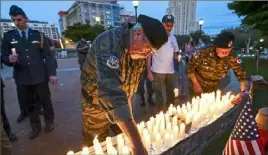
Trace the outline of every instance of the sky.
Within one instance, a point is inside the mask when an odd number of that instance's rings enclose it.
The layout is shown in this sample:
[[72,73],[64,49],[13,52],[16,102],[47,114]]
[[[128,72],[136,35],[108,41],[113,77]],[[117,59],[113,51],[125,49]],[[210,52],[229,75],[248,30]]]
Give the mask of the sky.
[[[227,8],[228,1],[197,1],[196,20],[197,22],[200,18],[204,19],[204,24],[202,28],[206,33],[211,34],[215,34],[219,33],[222,29],[231,27],[235,27],[240,25],[240,20],[236,14],[232,13],[232,11]],[[9,9],[11,5],[17,5],[23,9],[29,18],[29,19],[33,20],[46,21],[50,23],[54,23],[58,25],[58,18],[59,20],[58,12],[61,10],[65,11],[69,9],[74,2],[75,1],[14,1],[1,1],[1,18],[10,18],[8,12],[9,14]],[[138,8],[138,14],[144,14],[161,20],[164,14],[166,14],[166,10],[168,6],[168,1],[140,1]],[[126,10],[134,12],[134,8],[132,2],[133,1],[118,1],[119,4],[123,6]]]

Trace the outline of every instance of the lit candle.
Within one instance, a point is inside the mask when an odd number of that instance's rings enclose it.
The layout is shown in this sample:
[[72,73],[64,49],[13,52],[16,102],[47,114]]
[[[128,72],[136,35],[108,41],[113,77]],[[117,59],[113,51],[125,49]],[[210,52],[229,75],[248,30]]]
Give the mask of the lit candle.
[[150,121],[152,124],[152,126],[155,122],[155,118],[154,117],[150,117]]
[[176,116],[175,115],[172,119],[172,126],[176,126],[178,123],[177,124],[178,120],[178,117]]
[[182,123],[180,125],[180,138],[183,138],[185,134],[185,125],[186,124]]
[[170,146],[170,132],[166,132],[164,136],[164,149],[168,149]]
[[66,154],[69,155],[74,155],[74,152],[72,151],[70,151]]
[[165,120],[166,124],[169,122],[171,121],[169,120],[171,115],[167,114],[165,114]]
[[118,153],[121,154],[122,154],[122,149],[124,145],[124,139],[123,139],[121,134],[120,133],[117,137],[117,148],[118,146],[117,150],[118,148]]
[[13,48],[10,50],[12,51],[12,55],[17,55],[16,50],[17,49]]
[[162,142],[160,133],[159,132],[156,134],[155,147],[157,152],[160,152],[161,148],[161,144]]
[[153,125],[151,121],[148,121],[147,124],[147,128],[149,133],[151,133],[153,128]]
[[175,98],[179,96],[179,89],[175,88],[174,91]]
[[[89,148],[87,147],[83,147],[81,154],[85,155],[89,155]],[[95,149],[96,155],[98,150],[99,149],[98,147],[97,151]]]
[[177,125],[175,127],[174,125],[172,129],[173,135],[173,137],[172,135],[174,142],[175,145],[179,139],[179,129]]
[[172,131],[172,127],[170,122],[167,123],[167,129],[166,127],[167,132],[171,132]]
[[124,146],[122,150],[122,154],[127,155],[129,154],[129,150],[127,146]]

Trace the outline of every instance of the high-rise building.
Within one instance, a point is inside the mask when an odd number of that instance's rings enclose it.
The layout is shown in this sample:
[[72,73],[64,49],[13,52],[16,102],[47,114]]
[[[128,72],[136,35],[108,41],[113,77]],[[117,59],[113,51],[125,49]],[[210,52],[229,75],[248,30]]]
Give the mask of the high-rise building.
[[57,14],[60,16],[59,23],[61,32],[65,31],[67,28],[67,26],[70,26],[76,23],[79,23],[93,25],[98,24],[102,25],[106,28],[109,28],[110,26],[117,27],[115,26],[120,26],[120,10],[123,8],[116,2],[118,1],[105,1],[101,2],[97,1],[84,1],[80,0],[80,1],[73,2],[75,3],[67,10],[69,11],[61,11]]
[[124,9],[123,9],[121,10],[120,11],[120,21],[121,23],[128,22],[134,22],[135,23],[136,22],[136,18],[133,12],[132,11],[128,11]]
[[169,1],[169,6],[166,10],[167,15],[168,14],[172,14],[173,15],[175,19],[174,24],[174,34],[179,35],[186,35],[197,30],[198,30],[199,26],[197,21],[196,23],[196,1],[187,1],[175,0],[177,1],[171,0],[173,1]]
[[[47,22],[35,21],[31,20],[27,22],[29,23],[28,24],[29,28],[42,32],[48,37],[53,40],[58,40],[59,38],[58,29],[55,24],[52,24]],[[10,19],[0,19],[1,23],[1,34],[3,38],[3,33],[8,32],[6,31],[12,30],[16,28],[12,20]]]

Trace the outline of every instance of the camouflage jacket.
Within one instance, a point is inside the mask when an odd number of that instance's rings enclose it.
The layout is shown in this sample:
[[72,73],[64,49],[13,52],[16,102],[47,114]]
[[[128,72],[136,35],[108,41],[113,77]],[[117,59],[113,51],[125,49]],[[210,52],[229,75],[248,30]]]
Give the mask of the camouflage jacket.
[[188,77],[196,77],[198,81],[202,88],[214,88],[218,86],[220,81],[231,68],[234,72],[237,78],[241,83],[244,81],[250,81],[250,77],[248,73],[244,67],[242,63],[242,61],[239,57],[230,55],[230,56],[223,58],[218,58],[216,54],[215,47],[213,46],[208,46],[208,47],[200,49],[200,50],[196,52],[194,56],[192,57],[187,66],[187,69]]
[[87,55],[81,74],[82,95],[86,99],[89,104],[98,104],[108,113],[108,117],[111,122],[122,121],[126,121],[133,118],[132,117],[131,111],[128,105],[128,99],[136,92],[142,73],[145,69],[145,59],[132,60],[128,52],[129,41],[129,31],[131,25],[127,24],[122,27],[116,28],[105,32],[98,36],[93,43]]

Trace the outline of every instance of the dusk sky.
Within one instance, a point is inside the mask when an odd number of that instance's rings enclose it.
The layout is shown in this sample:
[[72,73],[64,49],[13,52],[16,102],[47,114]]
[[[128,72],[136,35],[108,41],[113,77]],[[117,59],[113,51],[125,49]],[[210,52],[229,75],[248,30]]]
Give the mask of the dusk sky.
[[[196,22],[201,18],[205,20],[203,27],[206,33],[215,34],[219,33],[222,29],[230,27],[235,27],[240,25],[240,21],[237,15],[232,13],[232,11],[227,8],[228,1],[197,1]],[[8,14],[10,6],[15,4],[22,8],[23,8],[29,19],[33,20],[46,21],[52,23],[54,23],[58,25],[58,21],[59,17],[57,13],[61,10],[67,10],[75,1],[38,1],[40,2],[32,1],[1,1],[1,18],[10,18]],[[161,20],[163,16],[166,12],[166,8],[168,7],[168,1],[140,1],[138,9],[138,14],[144,14]],[[119,1],[119,4],[125,7],[126,10],[134,12],[134,8],[132,2],[133,1]]]

